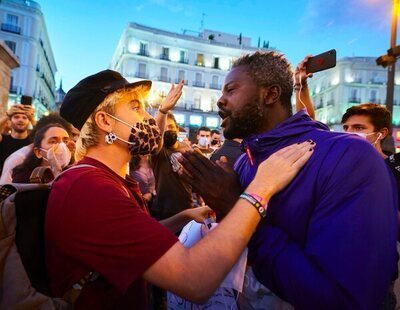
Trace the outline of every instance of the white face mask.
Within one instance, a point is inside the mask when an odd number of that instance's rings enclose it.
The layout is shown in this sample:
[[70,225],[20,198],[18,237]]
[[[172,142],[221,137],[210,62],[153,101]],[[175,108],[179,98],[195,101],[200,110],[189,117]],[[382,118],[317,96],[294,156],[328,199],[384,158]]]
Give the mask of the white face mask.
[[46,156],[43,158],[51,164],[55,164],[58,169],[61,170],[67,166],[70,162],[72,155],[66,144],[62,142],[63,143],[56,144],[47,150],[41,148],[42,151],[46,153]]
[[[346,133],[353,134],[357,135],[367,140],[369,135],[377,134],[377,132],[368,133],[356,132],[348,132]],[[379,133],[379,134],[376,140],[370,144],[374,145],[378,142],[382,135],[382,133]]]
[[206,137],[199,137],[198,144],[203,147],[207,147],[210,143],[210,139]]

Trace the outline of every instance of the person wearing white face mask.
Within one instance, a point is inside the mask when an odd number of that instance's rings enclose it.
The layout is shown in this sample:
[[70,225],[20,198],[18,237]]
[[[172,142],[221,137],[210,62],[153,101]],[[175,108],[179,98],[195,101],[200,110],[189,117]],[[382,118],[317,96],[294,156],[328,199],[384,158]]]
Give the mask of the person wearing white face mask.
[[214,150],[211,146],[211,129],[207,127],[203,126],[204,127],[200,127],[197,131],[197,137],[198,143],[193,145],[193,149],[198,149],[202,154],[208,158],[210,158]]
[[385,160],[387,156],[382,149],[382,144],[386,137],[388,136],[390,124],[390,112],[383,106],[371,103],[366,103],[350,107],[345,113],[342,118],[342,124],[345,132],[359,135],[369,141]]
[[17,183],[29,183],[30,175],[35,168],[41,166],[46,166],[50,167],[55,177],[58,174],[70,163],[72,155],[66,144],[69,142],[69,135],[65,128],[58,124],[51,124],[37,131],[34,137],[33,149],[32,149],[23,162],[12,170],[12,182]]

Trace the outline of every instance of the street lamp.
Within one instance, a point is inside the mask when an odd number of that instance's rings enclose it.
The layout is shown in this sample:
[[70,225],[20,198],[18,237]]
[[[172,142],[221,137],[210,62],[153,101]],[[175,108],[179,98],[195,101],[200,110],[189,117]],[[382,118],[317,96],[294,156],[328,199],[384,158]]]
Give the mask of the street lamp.
[[[390,112],[393,121],[393,105],[394,93],[395,71],[396,61],[400,54],[400,46],[396,46],[398,16],[400,5],[400,0],[393,0],[392,13],[391,36],[390,47],[387,54],[383,55],[376,59],[376,63],[384,68],[388,67],[387,93],[386,100],[386,107]],[[394,149],[394,143],[392,135],[387,140],[391,149]],[[392,121],[391,122],[391,128],[388,129],[391,135],[392,132]]]

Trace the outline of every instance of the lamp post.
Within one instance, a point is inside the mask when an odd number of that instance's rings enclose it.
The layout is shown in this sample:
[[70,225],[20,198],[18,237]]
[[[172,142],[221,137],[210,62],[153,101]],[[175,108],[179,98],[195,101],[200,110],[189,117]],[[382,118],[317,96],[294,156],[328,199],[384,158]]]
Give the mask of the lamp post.
[[[388,76],[387,89],[386,106],[388,110],[389,110],[391,114],[393,120],[393,107],[394,93],[395,77],[396,61],[396,57],[393,62],[388,67]],[[398,13],[400,2],[400,0],[393,0],[392,16],[391,33],[390,48],[389,52],[395,50],[396,46],[397,33]]]
[[400,0],[393,0],[392,13],[391,34],[390,47],[387,54],[383,55],[376,59],[377,65],[384,67],[388,67],[387,91],[386,100],[386,108],[390,111],[391,119],[389,131],[390,135],[384,142],[383,148],[391,151],[395,150],[394,140],[392,135],[393,111],[394,92],[395,84],[395,77],[396,61],[400,54],[400,46],[396,46],[397,32],[398,15],[400,4]]

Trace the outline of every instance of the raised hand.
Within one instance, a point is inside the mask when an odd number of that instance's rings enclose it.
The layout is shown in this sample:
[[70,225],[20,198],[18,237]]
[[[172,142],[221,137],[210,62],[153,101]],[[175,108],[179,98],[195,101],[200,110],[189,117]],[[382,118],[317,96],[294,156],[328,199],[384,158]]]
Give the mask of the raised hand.
[[294,73],[294,81],[295,89],[300,88],[300,84],[302,87],[306,87],[307,85],[307,79],[312,77],[314,75],[311,73],[306,74],[306,66],[309,59],[310,57],[311,59],[312,55],[307,55],[297,66]]
[[160,110],[167,112],[174,108],[175,106],[182,94],[182,90],[184,85],[184,81],[183,80],[178,84],[175,86],[173,83],[168,94],[160,106]]

